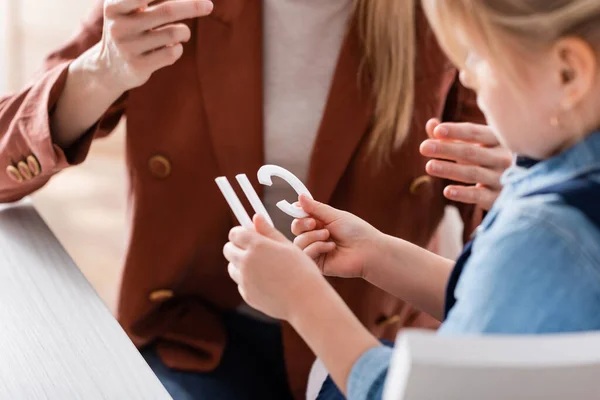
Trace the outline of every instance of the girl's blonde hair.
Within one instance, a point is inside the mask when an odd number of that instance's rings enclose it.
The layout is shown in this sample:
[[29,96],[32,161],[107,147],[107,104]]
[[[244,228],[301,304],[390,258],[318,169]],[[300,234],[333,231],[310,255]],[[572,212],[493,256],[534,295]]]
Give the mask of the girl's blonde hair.
[[547,48],[562,37],[579,37],[594,46],[600,45],[600,0],[422,0],[424,10],[431,26],[441,46],[456,65],[464,67],[466,51],[459,35],[473,35],[486,46],[487,51],[494,60],[504,64],[508,73],[518,76],[517,66],[511,65],[509,59],[503,56],[503,51],[510,47],[528,54],[533,50]]
[[362,42],[366,70],[369,74],[375,101],[375,111],[369,146],[370,151],[377,154],[377,161],[388,160],[391,150],[405,141],[411,126],[414,103],[416,44],[416,23],[415,0],[355,0],[354,4],[358,27]]

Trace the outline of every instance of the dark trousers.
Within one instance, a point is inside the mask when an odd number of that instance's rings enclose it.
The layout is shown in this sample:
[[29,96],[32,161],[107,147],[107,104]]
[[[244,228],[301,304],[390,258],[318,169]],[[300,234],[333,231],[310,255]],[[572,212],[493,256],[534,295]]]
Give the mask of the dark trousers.
[[228,345],[225,350],[222,361],[215,371],[207,373],[192,373],[173,370],[165,366],[158,357],[153,347],[142,349],[142,355],[174,400],[216,400],[293,399],[288,385],[284,361],[280,326],[255,320],[238,314],[231,314],[226,317],[226,325],[228,336]]

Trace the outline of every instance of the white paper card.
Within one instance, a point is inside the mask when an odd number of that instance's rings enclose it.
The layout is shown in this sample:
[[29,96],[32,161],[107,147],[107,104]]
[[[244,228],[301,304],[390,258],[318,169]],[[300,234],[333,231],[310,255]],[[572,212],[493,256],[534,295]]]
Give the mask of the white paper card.
[[585,400],[600,399],[600,333],[586,333],[555,335],[543,335],[452,337],[438,336],[431,331],[407,330],[398,336],[391,367],[385,385],[384,400]]

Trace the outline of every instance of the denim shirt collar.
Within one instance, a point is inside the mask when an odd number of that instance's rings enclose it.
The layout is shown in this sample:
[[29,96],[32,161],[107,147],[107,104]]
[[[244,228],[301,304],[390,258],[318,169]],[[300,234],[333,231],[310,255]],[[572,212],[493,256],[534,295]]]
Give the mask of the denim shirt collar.
[[600,171],[600,130],[589,135],[583,140],[564,151],[548,159],[539,161],[517,156],[513,166],[506,171],[502,177],[502,185],[514,196],[520,197],[548,186],[560,183],[594,171]]

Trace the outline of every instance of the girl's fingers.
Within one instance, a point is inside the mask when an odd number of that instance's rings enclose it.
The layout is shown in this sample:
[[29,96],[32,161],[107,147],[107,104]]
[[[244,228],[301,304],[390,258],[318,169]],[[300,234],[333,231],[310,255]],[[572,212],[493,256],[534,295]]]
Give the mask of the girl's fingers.
[[230,263],[229,262],[227,270],[229,275],[234,282],[238,285],[240,285],[241,281],[241,274],[239,270],[234,264]]
[[239,248],[229,241],[223,248],[223,253],[226,259],[231,263],[235,265],[240,265],[244,255],[244,251]]
[[316,221],[312,218],[304,218],[300,219],[294,219],[292,223],[291,230],[294,235],[297,236],[315,229],[317,225]]
[[304,249],[310,245],[315,242],[321,241],[325,241],[329,239],[330,235],[329,231],[325,229],[320,230],[310,231],[297,236],[294,241],[294,244],[301,249]]
[[256,233],[240,226],[239,227],[235,227],[230,230],[228,238],[231,243],[237,247],[242,250],[246,250],[253,245],[257,241],[257,237]]
[[334,250],[336,246],[335,242],[314,242],[304,249],[304,253],[308,255],[312,259],[314,260],[321,256],[321,255],[329,253]]

